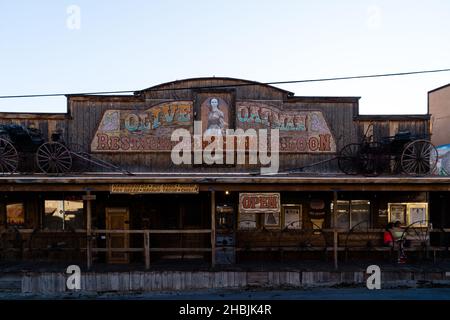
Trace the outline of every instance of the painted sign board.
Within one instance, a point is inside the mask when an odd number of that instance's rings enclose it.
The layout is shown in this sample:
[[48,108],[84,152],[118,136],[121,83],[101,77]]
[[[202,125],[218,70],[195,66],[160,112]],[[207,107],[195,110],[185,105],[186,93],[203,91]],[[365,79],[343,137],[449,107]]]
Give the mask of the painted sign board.
[[446,176],[450,175],[450,144],[445,144],[447,145],[441,145],[436,147],[438,154],[438,158],[437,162],[436,167],[433,173],[437,175]]
[[134,194],[165,193],[199,193],[199,186],[195,184],[111,184],[111,193]]
[[259,102],[238,102],[236,108],[236,126],[245,130],[250,129],[280,129],[280,152],[305,153],[336,153],[336,143],[334,138],[321,111],[305,111],[291,110],[287,111],[275,106]]
[[255,213],[279,213],[281,209],[280,202],[280,193],[239,193],[239,212],[244,214]]
[[[259,129],[279,129],[279,151],[290,153],[336,153],[336,142],[321,111],[315,111],[285,110],[278,106],[270,105],[266,103],[241,101],[236,103],[235,111],[235,128],[230,127],[231,119],[230,106],[223,98],[212,96],[204,99],[201,108],[201,116],[200,121],[204,130],[203,134],[211,135],[226,134],[227,129],[256,130],[259,134]],[[193,101],[171,101],[155,105],[143,110],[131,110],[111,109],[105,111],[91,142],[91,152],[133,153],[156,152],[170,152],[179,142],[171,140],[171,136],[175,129],[187,129],[191,134],[195,132],[193,105]],[[224,151],[227,145],[224,143]],[[267,149],[270,150],[270,142]],[[206,148],[203,140],[202,145]]]
[[113,109],[105,111],[91,143],[91,152],[138,152],[161,151],[171,151],[176,142],[172,142],[170,138],[174,129],[179,128],[192,129],[192,122],[193,106],[191,101],[173,101],[156,105],[142,111],[136,110],[115,110]]

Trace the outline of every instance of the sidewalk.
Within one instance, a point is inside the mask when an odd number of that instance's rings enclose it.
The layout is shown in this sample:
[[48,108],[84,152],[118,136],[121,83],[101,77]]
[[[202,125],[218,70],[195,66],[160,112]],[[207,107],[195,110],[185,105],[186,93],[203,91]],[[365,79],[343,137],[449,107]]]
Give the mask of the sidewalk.
[[36,300],[71,300],[75,299],[90,300],[224,300],[228,301],[233,300],[450,300],[450,288],[418,288],[369,290],[365,288],[312,288],[314,289],[256,290],[206,290],[179,292],[160,292],[128,294],[108,293],[94,294],[96,293],[77,293],[49,294],[43,295],[10,293],[12,294],[0,293],[0,300],[7,300],[27,299]]

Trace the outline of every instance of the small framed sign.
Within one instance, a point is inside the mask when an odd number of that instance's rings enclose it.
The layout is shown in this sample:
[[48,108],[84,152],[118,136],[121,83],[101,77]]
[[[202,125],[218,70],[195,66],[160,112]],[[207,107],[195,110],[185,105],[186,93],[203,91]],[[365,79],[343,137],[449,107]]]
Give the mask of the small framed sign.
[[253,230],[257,228],[257,223],[256,214],[252,213],[245,213],[239,212],[238,227],[239,230]]
[[419,227],[427,227],[428,223],[427,224],[428,216],[428,204],[426,203],[410,203],[412,204],[408,204],[408,210],[407,221],[409,225],[415,224],[414,225],[414,226]]
[[6,208],[7,220],[7,225],[11,225],[20,226],[24,225],[25,221],[25,217],[24,204],[22,203],[10,203],[12,204],[7,204]]
[[286,229],[301,229],[302,227],[302,206],[298,204],[283,204],[282,209],[283,207],[283,227]]
[[426,227],[428,224],[428,203],[389,203],[388,206],[389,218],[389,222],[395,222],[400,221],[401,225],[405,226],[414,224],[414,227]]
[[389,203],[388,206],[389,222],[393,222],[394,223],[398,221],[399,221],[401,225],[405,226],[407,222],[406,219],[407,208],[407,204],[401,203]]
[[264,227],[269,228],[280,228],[280,212],[268,212],[264,213]]

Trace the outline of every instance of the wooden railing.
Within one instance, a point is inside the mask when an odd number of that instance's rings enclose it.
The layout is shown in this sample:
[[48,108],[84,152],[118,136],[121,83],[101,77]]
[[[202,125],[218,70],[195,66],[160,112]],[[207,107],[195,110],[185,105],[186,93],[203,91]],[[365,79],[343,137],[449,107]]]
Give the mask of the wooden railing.
[[[193,230],[185,229],[169,229],[165,230],[157,229],[135,230],[117,230],[91,229],[91,237],[87,237],[86,247],[80,247],[79,251],[102,252],[123,252],[127,253],[136,252],[142,252],[145,259],[145,268],[150,268],[151,259],[150,252],[212,252],[216,250],[210,246],[198,248],[192,247],[151,247],[150,236],[157,234],[211,234],[211,229],[197,229]],[[95,236],[103,234],[107,235],[116,234],[143,234],[143,243],[142,247],[136,248],[131,247],[125,248],[97,247],[93,247],[93,240]],[[39,230],[40,234],[45,235],[46,233],[50,234],[67,233],[87,236],[87,230],[83,229],[78,229],[73,231],[53,230]],[[345,235],[350,231],[346,229],[328,229],[315,230],[327,234],[333,234],[333,238],[340,239],[340,236]],[[326,251],[343,251],[347,249],[339,242],[337,246],[327,243],[324,249]],[[250,248],[249,251],[256,251],[273,250],[277,248],[273,244],[266,247]],[[367,229],[367,233],[381,235],[384,231],[384,229],[371,228]],[[30,236],[36,231],[32,229],[16,229],[21,234]],[[429,229],[429,233],[450,233],[450,228],[440,229]],[[25,251],[29,250],[28,245],[23,245],[21,250]],[[376,250],[381,249],[386,250],[380,246],[376,246],[370,249]],[[239,251],[246,251],[241,248],[235,248]],[[410,251],[416,250],[413,248],[409,248]],[[311,248],[305,248],[305,250],[311,250]],[[281,247],[284,250],[290,249]],[[301,250],[301,247],[294,250]],[[282,231],[272,231],[275,232],[284,232]],[[445,250],[450,249],[446,246]],[[244,231],[248,233],[253,231]]]
[[[107,230],[93,229],[90,233],[95,234],[143,234],[144,243],[142,248],[92,248],[93,253],[94,252],[143,252],[144,253],[145,265],[146,269],[150,269],[150,252],[181,252],[185,251],[196,252],[211,252],[211,248],[192,248],[170,247],[164,247],[152,248],[150,244],[150,235],[155,234],[211,234],[211,229],[169,229],[165,230],[159,229],[133,230]],[[87,244],[90,245],[91,241]]]

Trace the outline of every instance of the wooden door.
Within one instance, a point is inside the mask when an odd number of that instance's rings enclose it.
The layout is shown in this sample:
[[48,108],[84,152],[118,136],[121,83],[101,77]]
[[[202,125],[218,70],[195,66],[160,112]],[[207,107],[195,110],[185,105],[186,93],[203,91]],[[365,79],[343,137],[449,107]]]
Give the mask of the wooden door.
[[[108,263],[129,263],[129,252],[114,252],[110,250],[118,248],[120,249],[129,247],[129,234],[119,234],[110,233],[108,237],[107,245],[108,251],[107,253]],[[119,208],[116,207],[112,208],[106,208],[106,230],[129,230],[129,212],[128,208]]]

